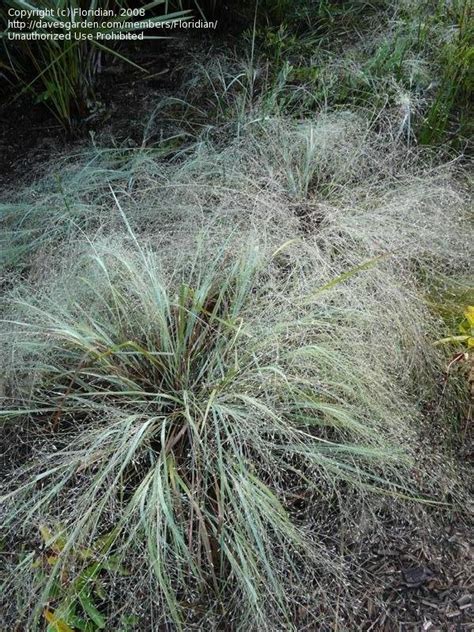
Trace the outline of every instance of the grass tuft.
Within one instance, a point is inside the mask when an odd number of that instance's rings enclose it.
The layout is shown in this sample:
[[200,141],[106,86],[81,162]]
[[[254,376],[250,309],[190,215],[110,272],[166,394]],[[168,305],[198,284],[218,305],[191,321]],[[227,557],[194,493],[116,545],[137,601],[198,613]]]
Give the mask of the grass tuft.
[[[158,256],[133,240],[130,246],[94,242],[78,257],[73,270],[34,300],[18,296],[11,305],[9,346],[14,368],[11,399],[3,415],[7,423],[15,423],[42,445],[8,482],[6,528],[46,524],[64,540],[53,566],[40,577],[35,571],[36,557],[31,555],[21,563],[21,573],[34,573],[36,604],[49,602],[61,587],[58,611],[66,622],[79,613],[66,608],[87,565],[76,552],[93,549],[105,534],[112,534],[111,552],[126,570],[143,551],[141,572],[128,579],[132,583],[150,582],[163,611],[162,619],[181,627],[191,623],[190,604],[211,609],[214,617],[239,617],[239,625],[265,626],[271,610],[274,621],[291,622],[290,584],[284,573],[298,574],[304,566],[306,580],[315,582],[319,572],[332,573],[326,553],[312,536],[306,519],[314,503],[329,502],[340,486],[352,485],[362,497],[371,489],[402,495],[411,494],[406,468],[410,460],[397,445],[398,423],[390,409],[394,399],[381,383],[375,398],[368,397],[372,373],[360,371],[349,348],[335,340],[332,325],[354,327],[357,312],[306,297],[291,298],[292,280],[276,282],[276,261],[285,248],[269,259],[255,243],[241,253],[229,244],[210,260],[201,252],[167,277]],[[113,576],[115,571],[106,569],[101,576]]]

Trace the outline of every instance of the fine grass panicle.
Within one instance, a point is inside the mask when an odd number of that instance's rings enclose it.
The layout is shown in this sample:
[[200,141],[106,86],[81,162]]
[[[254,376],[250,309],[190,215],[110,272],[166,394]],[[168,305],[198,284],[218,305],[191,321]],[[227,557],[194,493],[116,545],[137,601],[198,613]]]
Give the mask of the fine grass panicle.
[[318,2],[278,3],[280,19],[273,26],[265,25],[249,33],[260,62],[265,69],[265,87],[256,91],[275,112],[300,115],[318,111],[323,107],[375,107],[394,106],[401,101],[406,112],[409,132],[422,143],[436,145],[448,141],[460,149],[467,145],[472,134],[470,110],[470,96],[472,92],[473,27],[471,0],[455,0],[451,2],[439,2],[435,0],[392,2]]
[[1,264],[11,270],[17,267],[21,268],[27,261],[31,262],[35,255],[44,252],[49,246],[72,239],[85,228],[92,230],[100,225],[110,197],[110,185],[118,186],[126,190],[130,184],[134,168],[134,161],[124,157],[121,151],[115,150],[111,161],[108,157],[110,152],[92,151],[86,157],[70,156],[51,164],[44,178],[38,178],[28,190],[23,190],[21,196],[10,194],[0,204],[0,218],[2,226],[1,247]]
[[[406,260],[416,257],[421,267],[428,263],[425,255],[431,253],[431,266],[439,257],[455,267],[465,265],[469,255],[468,236],[462,226],[465,211],[465,192],[456,179],[456,161],[439,167],[437,153],[407,144],[402,133],[399,109],[371,113],[323,112],[315,119],[296,121],[280,116],[268,117],[257,109],[248,115],[238,134],[231,136],[226,128],[222,133],[226,144],[216,143],[206,129],[193,143],[172,152],[160,145],[135,149],[93,150],[54,162],[49,166],[48,175],[22,190],[9,192],[0,204],[0,218],[3,226],[2,261],[10,272],[35,265],[36,258],[54,250],[59,243],[73,241],[85,232],[89,234],[120,230],[120,217],[109,189],[113,186],[132,226],[141,236],[152,235],[173,248],[173,234],[179,234],[180,241],[195,233],[196,227],[213,226],[212,237],[216,242],[226,238],[225,222],[235,226],[253,226],[257,232],[262,223],[275,239],[285,240],[303,232],[310,235],[328,228],[324,235],[327,250],[342,255],[335,267],[357,265],[361,260],[386,252],[393,252]],[[336,245],[340,229],[346,236]],[[341,242],[350,239],[351,249]]]
[[[113,593],[106,599],[94,596],[95,618],[108,616],[111,601],[123,601],[122,613],[183,627],[222,620],[234,621],[236,628],[268,629],[269,623],[291,625],[296,587],[303,584],[316,591],[321,573],[328,577],[340,572],[314,531],[319,507],[332,502],[347,485],[361,504],[371,489],[401,495],[414,493],[408,474],[412,411],[407,399],[371,367],[358,329],[367,330],[367,315],[338,299],[336,282],[328,298],[313,285],[316,278],[310,260],[297,264],[297,250],[287,243],[271,255],[256,240],[240,252],[231,242],[211,257],[197,245],[197,255],[185,258],[171,270],[133,238],[130,242],[94,242],[81,248],[68,271],[54,277],[32,298],[20,291],[8,309],[7,353],[11,366],[5,421],[24,440],[15,447],[15,465],[6,482],[6,529],[23,541],[23,550],[8,587],[31,587],[19,607],[26,621],[42,613],[72,626],[77,619],[93,616],[83,602],[98,592],[83,581],[95,560],[94,580]],[[47,528],[48,561],[38,556],[28,543],[38,530]],[[132,602],[146,590],[139,609]],[[304,265],[308,281],[300,283]],[[293,272],[284,273],[289,258]]]

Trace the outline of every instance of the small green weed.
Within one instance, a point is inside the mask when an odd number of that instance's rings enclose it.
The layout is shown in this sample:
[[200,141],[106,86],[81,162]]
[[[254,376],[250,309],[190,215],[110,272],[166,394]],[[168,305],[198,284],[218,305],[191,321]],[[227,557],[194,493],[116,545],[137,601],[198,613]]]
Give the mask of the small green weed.
[[[100,611],[100,604],[107,601],[106,588],[104,584],[104,575],[111,572],[123,575],[128,573],[110,551],[116,538],[114,533],[103,536],[90,547],[82,547],[68,550],[68,543],[64,528],[57,527],[54,533],[46,525],[40,525],[40,531],[44,546],[44,552],[33,561],[33,568],[37,569],[36,581],[48,584],[47,606],[43,609],[43,616],[48,625],[47,632],[67,632],[74,630],[93,632],[106,628],[106,619]],[[48,581],[56,566],[61,561],[61,571],[52,582]],[[76,574],[78,565],[82,569]],[[61,560],[62,555],[65,559]]]

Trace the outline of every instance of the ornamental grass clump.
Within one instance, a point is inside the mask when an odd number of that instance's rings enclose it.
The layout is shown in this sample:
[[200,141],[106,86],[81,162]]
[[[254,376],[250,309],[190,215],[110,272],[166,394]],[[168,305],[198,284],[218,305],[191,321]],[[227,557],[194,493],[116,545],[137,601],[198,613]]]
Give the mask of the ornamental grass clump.
[[[373,392],[375,376],[346,343],[366,317],[332,299],[323,299],[312,285],[311,264],[306,260],[308,280],[306,296],[291,270],[297,263],[295,247],[287,243],[271,253],[255,238],[239,250],[229,239],[218,252],[208,253],[196,244],[196,255],[177,258],[174,269],[163,266],[156,251],[141,244],[130,231],[128,240],[91,242],[76,248],[72,263],[33,292],[19,292],[8,307],[6,352],[11,365],[5,421],[18,436],[5,496],[7,535],[23,542],[7,584],[16,594],[24,622],[33,626],[40,616],[72,626],[79,619],[117,623],[120,612],[177,628],[232,620],[236,628],[267,629],[269,624],[290,625],[297,602],[293,593],[303,581],[309,587],[338,574],[338,566],[317,537],[317,511],[339,511],[331,505],[344,489],[355,506],[372,490],[404,495],[411,493],[407,470],[409,450],[400,449],[402,434],[410,435],[407,402],[397,404],[388,384]],[[45,563],[31,545],[41,528],[49,555]],[[284,255],[292,257],[290,272],[282,264]]]
[[207,131],[182,151],[169,155],[145,146],[132,151],[98,149],[51,164],[49,176],[9,195],[0,208],[5,236],[6,304],[3,311],[4,431],[6,462],[3,493],[6,559],[6,627],[78,629],[232,629],[269,630],[340,623],[354,628],[354,603],[366,589],[347,580],[358,564],[349,547],[369,539],[395,515],[398,521],[414,510],[406,497],[442,502],[462,497],[462,486],[445,450],[424,447],[435,422],[445,430],[457,422],[463,404],[448,384],[439,395],[439,378],[446,364],[445,350],[432,344],[445,335],[443,320],[431,312],[426,300],[437,282],[466,272],[469,255],[465,185],[454,164],[439,165],[434,153],[408,145],[400,133],[399,112],[386,111],[369,120],[356,113],[321,113],[317,120],[294,121],[280,117],[252,117],[236,136],[216,144]]

